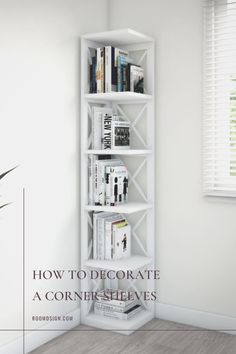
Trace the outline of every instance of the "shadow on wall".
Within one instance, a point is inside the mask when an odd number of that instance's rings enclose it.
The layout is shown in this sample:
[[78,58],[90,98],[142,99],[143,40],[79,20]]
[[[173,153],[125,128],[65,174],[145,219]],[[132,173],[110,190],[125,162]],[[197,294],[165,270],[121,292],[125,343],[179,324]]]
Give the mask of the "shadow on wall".
[[[0,175],[0,180],[3,178],[9,173],[18,167],[19,166],[15,166],[15,167],[5,172]],[[9,202],[7,203],[5,203],[0,205],[0,209],[12,203]]]

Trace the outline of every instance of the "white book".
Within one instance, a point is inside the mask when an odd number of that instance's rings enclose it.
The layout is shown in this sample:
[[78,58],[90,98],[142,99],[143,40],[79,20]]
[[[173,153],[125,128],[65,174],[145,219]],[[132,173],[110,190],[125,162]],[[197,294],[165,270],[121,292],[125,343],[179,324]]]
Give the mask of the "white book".
[[110,92],[112,91],[111,82],[111,77],[112,59],[112,47],[110,46],[106,46],[105,49],[105,92]]
[[107,288],[102,290],[97,293],[97,300],[95,301],[103,302],[101,303],[112,305],[123,307],[125,308],[126,307],[133,303],[137,298],[134,295],[133,298],[130,297],[131,293],[127,291],[123,291],[119,289],[116,290]]
[[113,215],[105,219],[105,259],[107,260],[111,260],[113,257],[113,249],[112,230],[113,224],[120,221],[125,220],[125,218],[123,214],[113,214]]
[[126,306],[125,307],[116,305],[110,305],[108,301],[108,303],[101,302],[99,301],[95,301],[94,306],[94,307],[103,311],[118,312],[123,313],[130,309],[131,308],[138,304],[138,300],[135,300],[131,303],[130,303]]
[[105,113],[102,117],[102,149],[110,149],[112,148],[111,143],[111,129],[112,119],[113,119],[112,115],[106,114]]
[[109,159],[105,160],[97,160],[95,161],[96,181],[96,195],[95,197],[96,201],[96,205],[106,205],[106,194],[105,196],[106,190],[106,180],[105,182],[106,174],[106,166],[112,166],[121,165],[122,163],[120,159]]
[[97,217],[99,213],[95,212],[93,214],[93,259],[97,259]]
[[106,46],[105,49],[105,91],[108,92],[116,91],[116,86],[115,67],[115,48],[111,46]]
[[124,258],[130,257],[131,253],[131,228],[127,221],[127,220],[123,222],[113,224],[112,232],[113,236],[113,259],[116,260]]
[[107,114],[112,115],[112,109],[108,107],[102,107],[94,106],[92,110],[92,149],[97,150],[98,150],[102,149],[102,118],[104,114]]
[[144,72],[143,68],[140,67],[135,65],[131,65],[130,68],[130,91],[134,92],[143,93],[144,93]]
[[125,165],[120,165],[122,166],[115,166],[110,168],[110,180],[109,178],[111,188],[110,191],[110,205],[114,206],[128,201],[128,171]]
[[110,207],[110,196],[111,192],[110,177],[110,168],[111,168],[110,166],[106,166],[105,173],[105,201],[106,205],[109,205]]
[[94,309],[94,313],[101,316],[115,318],[122,320],[127,320],[139,312],[140,312],[141,308],[141,305],[137,304],[138,305],[135,305],[131,308],[123,313],[121,312],[110,311],[106,311],[99,309],[95,307]]
[[[104,217],[105,218],[111,215],[113,213],[105,212],[94,212],[93,215],[93,259],[100,259],[102,253],[102,249],[106,248],[105,247],[105,245],[102,245],[102,238],[103,240],[103,244],[105,243],[104,236],[104,230],[102,233],[102,228],[101,223],[99,223],[97,222],[103,218]],[[103,236],[102,234],[103,232]]]
[[111,126],[111,148],[114,149],[120,149],[118,150],[129,149],[130,147],[130,124],[129,122],[113,120]]
[[88,159],[88,190],[89,188],[88,195],[88,202],[90,205],[94,205],[94,165],[96,160],[98,159],[98,155],[89,154]]
[[97,247],[98,251],[97,255],[97,259],[102,260],[106,259],[105,258],[105,218],[110,216],[113,213],[107,212],[103,212],[97,219],[97,243],[98,243]]

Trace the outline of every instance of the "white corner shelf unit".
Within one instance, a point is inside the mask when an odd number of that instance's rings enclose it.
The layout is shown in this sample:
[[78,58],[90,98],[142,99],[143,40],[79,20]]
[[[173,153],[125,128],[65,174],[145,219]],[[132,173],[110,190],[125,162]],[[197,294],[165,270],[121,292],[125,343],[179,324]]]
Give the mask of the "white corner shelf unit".
[[[154,40],[148,36],[129,29],[83,35],[81,39],[81,117],[80,121],[81,137],[80,189],[81,197],[81,269],[126,270],[135,270],[155,269],[155,123],[154,100]],[[136,63],[142,66],[144,70],[144,94],[129,92],[89,93],[89,72],[88,67],[91,62],[90,49],[108,45],[127,50]],[[88,204],[88,154],[108,155],[119,156],[127,166],[129,174],[129,202],[115,206],[96,206]],[[132,242],[132,254],[130,258],[113,261],[94,260],[92,249],[92,215],[94,211],[106,211],[124,213],[131,224]],[[122,116],[131,123],[131,148],[127,150],[91,150],[91,123],[92,107],[97,105],[111,107],[113,111]],[[130,334],[155,317],[155,306],[153,301],[142,301],[142,311],[125,321],[97,315],[93,313],[93,302],[81,301],[81,323],[101,329],[110,330],[125,334]],[[81,283],[81,291],[97,291],[106,288],[110,288],[134,291],[155,291],[155,280],[147,279],[141,281],[127,280],[122,282],[118,281],[83,279]]]

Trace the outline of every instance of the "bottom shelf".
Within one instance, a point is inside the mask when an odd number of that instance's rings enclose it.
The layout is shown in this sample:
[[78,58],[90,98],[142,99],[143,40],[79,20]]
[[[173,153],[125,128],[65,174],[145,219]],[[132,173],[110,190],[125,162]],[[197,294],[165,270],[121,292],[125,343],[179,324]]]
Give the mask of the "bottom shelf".
[[154,316],[152,312],[143,309],[132,318],[128,320],[119,320],[119,319],[102,316],[97,315],[93,313],[91,313],[84,318],[82,322],[84,324],[90,326],[95,327],[106,330],[110,330],[123,334],[128,335],[135,331],[154,318]]

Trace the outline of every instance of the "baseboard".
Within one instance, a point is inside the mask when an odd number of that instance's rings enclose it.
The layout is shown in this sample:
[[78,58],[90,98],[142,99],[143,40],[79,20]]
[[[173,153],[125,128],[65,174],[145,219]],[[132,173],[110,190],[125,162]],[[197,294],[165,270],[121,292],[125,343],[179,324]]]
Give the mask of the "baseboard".
[[[31,331],[25,335],[25,354],[29,353],[35,349],[52,340],[80,324],[80,309],[77,309],[72,312],[65,315],[68,316],[73,316],[73,321],[66,321],[50,322],[47,324],[40,327],[40,331]],[[0,348],[0,354],[23,354],[23,338],[21,337],[16,340],[7,344]]]
[[210,313],[177,306],[160,303],[156,304],[156,318],[172,321],[193,326],[198,327],[205,329],[218,331],[222,332],[236,335],[236,318],[234,317],[226,316],[218,314]]

